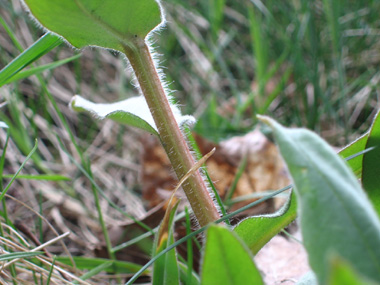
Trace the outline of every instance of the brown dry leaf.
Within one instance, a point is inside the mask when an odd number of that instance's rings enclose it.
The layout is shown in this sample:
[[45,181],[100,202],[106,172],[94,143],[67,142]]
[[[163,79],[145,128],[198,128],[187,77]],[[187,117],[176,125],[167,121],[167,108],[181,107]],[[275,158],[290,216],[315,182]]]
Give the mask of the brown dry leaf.
[[[219,192],[220,196],[224,197],[231,186],[233,182],[239,166],[243,158],[247,156],[247,164],[244,172],[238,182],[233,198],[260,192],[279,189],[289,184],[289,180],[286,173],[285,167],[275,145],[270,141],[257,129],[243,136],[231,138],[216,145],[206,140],[199,136],[195,135],[196,140],[203,156],[216,146],[216,152],[208,159],[206,163],[209,174]],[[170,196],[170,192],[176,184],[177,180],[165,153],[158,141],[152,136],[144,136],[142,140],[143,147],[141,179],[143,196],[149,204],[150,208],[165,200]],[[274,210],[275,206],[272,200],[260,208],[256,208],[251,214],[262,212],[269,212]],[[238,209],[254,200],[250,199],[236,204],[230,210]]]

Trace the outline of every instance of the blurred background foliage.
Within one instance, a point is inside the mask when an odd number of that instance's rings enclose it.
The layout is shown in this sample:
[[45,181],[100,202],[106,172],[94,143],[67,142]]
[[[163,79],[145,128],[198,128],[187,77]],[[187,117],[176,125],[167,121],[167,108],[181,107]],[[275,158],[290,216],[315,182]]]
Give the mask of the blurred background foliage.
[[378,16],[380,1],[307,1],[303,0],[279,1],[240,0],[236,1],[213,0],[205,1],[171,1],[165,1],[168,13],[168,29],[163,32],[159,44],[173,89],[178,90],[181,101],[186,103],[186,110],[209,118],[198,125],[196,130],[207,129],[206,134],[218,128],[221,136],[234,130],[244,130],[252,128],[255,123],[254,115],[258,113],[271,115],[286,125],[304,126],[320,133],[332,143],[342,145],[366,129],[378,105],[380,45],[380,21]]

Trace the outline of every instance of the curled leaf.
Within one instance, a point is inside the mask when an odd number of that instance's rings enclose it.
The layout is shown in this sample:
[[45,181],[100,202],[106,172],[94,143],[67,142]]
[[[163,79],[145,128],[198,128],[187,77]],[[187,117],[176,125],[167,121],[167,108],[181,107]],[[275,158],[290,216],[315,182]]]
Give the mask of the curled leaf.
[[[159,137],[157,128],[150,111],[145,99],[143,96],[133,97],[119,102],[111,103],[94,103],[85,99],[77,94],[70,102],[70,107],[75,111],[79,112],[84,111],[88,112],[100,119],[108,118],[120,123],[136,127],[145,130]],[[189,125],[193,124],[195,121],[194,117],[187,115],[183,116],[177,106],[171,105],[172,110],[179,126],[183,126],[184,124]]]
[[297,205],[296,198],[294,193],[292,193],[287,202],[280,210],[273,214],[257,216],[253,216],[246,219],[242,221],[234,228],[234,232],[241,238],[250,249],[254,255],[268,242],[277,234],[284,228],[288,225],[296,218],[297,212]]

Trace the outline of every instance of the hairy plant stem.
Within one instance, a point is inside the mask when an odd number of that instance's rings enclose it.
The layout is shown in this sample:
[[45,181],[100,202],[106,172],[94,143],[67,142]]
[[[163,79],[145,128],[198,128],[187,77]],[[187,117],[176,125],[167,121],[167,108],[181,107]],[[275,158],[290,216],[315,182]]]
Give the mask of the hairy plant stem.
[[[171,110],[168,99],[163,88],[148,47],[143,39],[135,37],[134,46],[124,46],[124,51],[135,73],[141,89],[144,95],[157,127],[160,136],[161,142],[169,158],[179,180],[188,172],[195,162],[193,157],[190,152],[189,148]],[[220,216],[208,191],[205,182],[198,170],[192,176],[187,179],[182,186],[200,226],[204,226],[219,219]]]

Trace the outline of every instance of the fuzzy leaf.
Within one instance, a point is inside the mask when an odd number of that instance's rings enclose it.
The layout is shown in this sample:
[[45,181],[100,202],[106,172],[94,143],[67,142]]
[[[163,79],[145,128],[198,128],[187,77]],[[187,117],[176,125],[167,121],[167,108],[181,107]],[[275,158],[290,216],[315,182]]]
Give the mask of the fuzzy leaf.
[[331,254],[335,254],[343,258],[356,270],[365,276],[380,281],[380,221],[374,209],[351,170],[343,159],[339,157],[329,145],[314,133],[304,129],[286,129],[270,118],[260,116],[260,119],[266,123],[272,128],[281,153],[288,167],[299,202],[299,208],[304,245],[308,252],[310,265],[316,274],[320,284],[327,284],[329,261]]
[[378,214],[380,217],[380,170],[379,166],[380,156],[380,111],[376,116],[370,130],[368,139],[366,145],[366,149],[373,147],[375,148],[369,152],[364,154],[363,159],[362,182],[363,186],[366,191]]
[[154,0],[88,0],[24,0],[31,13],[42,26],[55,33],[62,36],[75,47],[80,48],[87,46],[97,46],[114,50],[123,51],[123,45],[134,46],[133,42],[136,37],[145,38],[147,34],[161,23],[161,9],[159,3]]
[[[158,136],[157,128],[154,121],[148,106],[143,96],[133,97],[119,102],[107,104],[96,104],[85,99],[78,95],[73,97],[70,103],[70,107],[77,112],[85,111],[89,112],[99,119],[109,118],[119,123],[121,123],[139,128]],[[173,113],[180,127],[185,124],[193,124],[195,121],[194,117],[186,115],[182,116],[178,107],[174,105],[171,105]]]
[[250,217],[242,221],[234,228],[234,232],[241,238],[250,249],[254,255],[268,242],[285,227],[289,224],[296,218],[297,212],[297,205],[296,201],[295,194],[292,193],[288,201],[280,210],[273,214],[267,215],[256,216]]
[[249,284],[263,284],[263,282],[259,272],[255,265],[249,252],[233,232],[221,226],[211,225],[207,232],[206,241],[204,250],[201,283],[203,285],[215,284],[222,285]]

